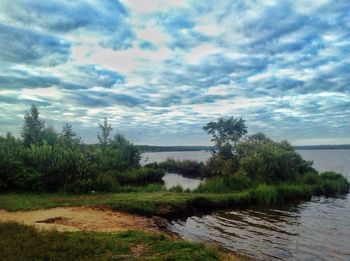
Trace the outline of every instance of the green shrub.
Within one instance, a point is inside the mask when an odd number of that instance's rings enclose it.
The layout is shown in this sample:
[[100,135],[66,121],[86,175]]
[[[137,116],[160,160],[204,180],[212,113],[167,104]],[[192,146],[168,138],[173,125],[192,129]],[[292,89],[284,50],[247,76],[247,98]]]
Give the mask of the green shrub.
[[[244,142],[238,145],[239,161],[241,171],[246,173],[251,179],[263,183],[275,183],[285,181],[294,181],[300,176],[313,169],[311,167],[312,162],[304,161],[299,154],[295,152],[291,146],[288,143],[284,142],[279,143],[270,141],[261,143],[251,144],[247,142]],[[250,148],[248,150],[244,147]]]
[[285,201],[288,200],[302,200],[311,199],[313,193],[312,189],[310,185],[302,184],[283,184],[277,186],[278,192],[281,199]]
[[253,199],[257,201],[257,203],[266,205],[278,202],[279,198],[279,194],[278,190],[275,186],[262,184],[252,190],[252,195]]
[[142,168],[134,169],[132,170],[120,173],[116,173],[114,174],[118,182],[122,185],[133,184],[137,184],[141,185],[142,184],[146,184],[158,182],[163,183],[162,179],[165,174],[164,170],[156,169],[146,168]]
[[252,181],[251,183],[250,179],[243,175],[236,175],[234,176],[216,177],[207,179],[205,182],[200,183],[200,184],[194,191],[194,192],[203,193],[227,193],[241,191],[250,188],[252,185]]
[[182,161],[171,159],[170,158],[165,161],[158,164],[157,167],[165,170],[169,172],[178,173],[188,177],[201,177],[205,176],[204,169],[204,163],[190,160],[184,160]]
[[105,174],[98,174],[93,183],[93,190],[99,191],[102,192],[116,192],[118,191],[120,187],[119,184],[114,176],[107,173]]
[[324,180],[336,180],[343,179],[343,176],[341,174],[329,171],[325,172],[324,172],[320,174],[320,177]]
[[316,171],[312,171],[307,173],[301,178],[301,183],[306,184],[312,185],[319,184],[321,180],[321,178],[319,174]]

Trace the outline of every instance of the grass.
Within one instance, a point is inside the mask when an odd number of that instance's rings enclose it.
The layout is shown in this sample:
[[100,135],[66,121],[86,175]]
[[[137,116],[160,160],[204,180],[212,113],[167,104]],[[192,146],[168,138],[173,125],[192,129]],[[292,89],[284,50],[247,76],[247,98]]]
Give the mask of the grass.
[[[9,223],[0,223],[0,260],[107,260],[212,260],[229,260],[229,255],[222,252],[216,247],[211,247],[196,243],[192,243],[185,241],[172,239],[164,234],[158,233],[149,233],[138,231],[130,231],[118,233],[76,232],[38,231],[33,227],[11,222]],[[232,260],[239,260],[238,258]]]
[[[0,194],[0,209],[5,209],[10,211],[40,209],[62,206],[108,206],[112,209],[130,213],[148,216],[156,215],[169,218],[192,215],[198,212],[205,212],[220,208],[230,208],[238,206],[259,205],[257,204],[266,205],[283,202],[289,200],[307,200],[311,199],[312,195],[334,195],[338,193],[348,193],[349,189],[349,183],[344,177],[338,174],[329,172],[313,177],[307,177],[308,183],[284,183],[272,185],[261,184],[239,191],[235,191],[234,185],[229,182],[221,182],[215,181],[215,186],[210,188],[209,192],[205,190],[205,186],[195,192],[184,192],[179,188],[172,188],[171,191],[167,191],[160,185],[151,184],[140,188],[130,187],[131,191],[137,189],[131,193],[126,187],[125,190],[129,193],[69,195],[61,194]],[[234,192],[225,191],[228,186]]]
[[241,191],[249,188],[252,187],[252,183],[247,177],[237,175],[239,176],[234,176],[216,177],[209,179],[204,182],[201,183],[195,190],[195,192],[216,193],[228,193]]

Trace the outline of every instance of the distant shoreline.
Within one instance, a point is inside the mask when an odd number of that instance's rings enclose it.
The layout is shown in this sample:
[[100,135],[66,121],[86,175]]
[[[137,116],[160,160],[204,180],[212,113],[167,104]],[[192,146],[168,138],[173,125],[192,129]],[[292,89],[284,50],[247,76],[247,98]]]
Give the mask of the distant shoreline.
[[[135,145],[143,152],[165,152],[186,151],[210,151],[214,149],[214,147],[212,146],[163,146],[141,145]],[[303,145],[295,146],[293,147],[297,150],[327,150],[346,149],[346,150],[350,149],[350,144],[344,144],[342,145]]]

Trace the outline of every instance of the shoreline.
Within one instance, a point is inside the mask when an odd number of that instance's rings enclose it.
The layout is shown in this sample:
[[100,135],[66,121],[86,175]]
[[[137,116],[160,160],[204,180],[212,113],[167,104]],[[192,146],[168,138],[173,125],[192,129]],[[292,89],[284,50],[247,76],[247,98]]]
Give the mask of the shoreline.
[[[55,231],[60,232],[87,232],[89,233],[102,232],[110,234],[117,233],[121,233],[131,231],[140,231],[155,234],[166,234],[169,238],[169,240],[189,242],[193,242],[184,239],[176,233],[168,229],[169,220],[159,216],[147,217],[113,210],[109,207],[103,206],[82,206],[80,207],[56,207],[38,210],[16,211],[8,211],[0,208],[0,224],[12,223],[16,223],[28,226],[33,227],[39,231],[46,232],[51,232]],[[254,260],[231,250],[225,249],[219,245],[200,241],[198,242],[210,248],[214,248],[221,253],[221,260]]]

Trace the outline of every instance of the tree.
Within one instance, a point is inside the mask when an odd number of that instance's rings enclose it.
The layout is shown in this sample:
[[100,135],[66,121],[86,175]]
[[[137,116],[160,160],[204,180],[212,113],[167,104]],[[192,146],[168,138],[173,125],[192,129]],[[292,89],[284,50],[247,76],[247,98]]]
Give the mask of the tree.
[[70,144],[75,143],[77,144],[81,142],[81,137],[78,136],[74,131],[71,124],[67,123],[63,126],[60,136],[61,141],[62,140],[64,144]]
[[108,119],[106,118],[104,118],[104,122],[103,124],[99,124],[99,129],[100,127],[101,132],[99,132],[97,136],[100,143],[100,144],[105,145],[107,145],[110,140],[109,137],[112,130],[111,124],[108,123]]
[[43,136],[42,134],[43,140],[44,140],[50,145],[52,146],[56,144],[58,137],[58,136],[53,126],[52,125],[48,125],[43,131]]
[[216,143],[215,144],[219,150],[219,154],[224,158],[231,158],[233,149],[236,144],[247,132],[247,128],[245,124],[245,119],[232,117],[226,118],[220,118],[215,122],[213,121],[206,124],[203,128],[207,133],[212,135],[214,137],[210,140]]
[[113,144],[120,145],[125,145],[129,144],[129,141],[120,133],[116,133],[118,134],[114,135],[112,142]]
[[21,135],[23,139],[26,146],[30,146],[32,144],[39,144],[42,142],[43,138],[43,131],[45,127],[45,121],[41,120],[39,117],[39,112],[36,106],[33,104],[30,111],[25,114],[24,119],[24,123],[22,129]]

